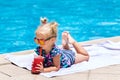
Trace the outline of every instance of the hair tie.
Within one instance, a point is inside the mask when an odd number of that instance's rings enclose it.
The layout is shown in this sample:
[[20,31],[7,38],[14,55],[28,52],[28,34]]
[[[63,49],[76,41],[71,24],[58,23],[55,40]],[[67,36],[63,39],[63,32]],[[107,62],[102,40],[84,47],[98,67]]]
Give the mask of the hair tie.
[[42,18],[41,16],[40,21],[43,25],[47,23],[47,18],[45,17]]

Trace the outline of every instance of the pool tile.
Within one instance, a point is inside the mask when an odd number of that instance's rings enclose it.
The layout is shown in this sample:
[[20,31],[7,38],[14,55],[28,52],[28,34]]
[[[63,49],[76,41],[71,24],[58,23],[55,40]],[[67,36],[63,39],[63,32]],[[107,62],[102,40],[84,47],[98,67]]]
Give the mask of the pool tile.
[[0,66],[0,72],[2,72],[12,77],[12,76],[23,75],[27,74],[31,74],[30,71],[27,70],[19,67],[15,65],[9,64],[8,65],[4,65]]
[[0,72],[0,80],[9,80],[10,76],[3,74],[5,73]]
[[90,74],[89,79],[90,80],[120,80],[120,75],[118,74],[108,74],[100,73],[102,74],[98,73],[100,74]]
[[4,55],[0,55],[0,65],[10,64],[11,63],[7,60],[6,60]]
[[111,74],[120,74],[120,65],[111,65],[113,66],[108,66],[103,68],[99,68],[97,69],[91,70],[91,73],[98,73]]
[[56,77],[57,80],[59,79],[60,80],[88,80],[88,78],[89,72],[87,71],[85,72],[77,72],[79,73],[70,74],[62,76]]

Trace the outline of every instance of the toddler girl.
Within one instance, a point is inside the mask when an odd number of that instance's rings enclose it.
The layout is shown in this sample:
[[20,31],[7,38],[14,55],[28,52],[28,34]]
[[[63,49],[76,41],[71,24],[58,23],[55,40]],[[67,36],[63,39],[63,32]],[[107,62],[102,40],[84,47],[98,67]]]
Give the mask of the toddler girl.
[[[68,32],[63,32],[62,35],[62,47],[63,47],[62,49],[58,47],[55,43],[57,38],[57,28],[58,24],[55,22],[53,22],[47,23],[47,21],[45,17],[41,22],[42,22],[42,25],[39,26],[35,33],[36,33],[36,37],[34,38],[35,42],[39,45],[36,49],[36,53],[39,55],[43,56],[44,57],[44,61],[43,63],[37,64],[37,71],[41,72],[45,72],[56,71],[60,69],[61,68],[65,68],[69,67],[74,64],[84,61],[88,61],[89,57],[89,56],[85,49],[79,44],[74,40]],[[71,50],[69,46],[69,44],[73,45],[74,49],[75,47],[76,53]]]

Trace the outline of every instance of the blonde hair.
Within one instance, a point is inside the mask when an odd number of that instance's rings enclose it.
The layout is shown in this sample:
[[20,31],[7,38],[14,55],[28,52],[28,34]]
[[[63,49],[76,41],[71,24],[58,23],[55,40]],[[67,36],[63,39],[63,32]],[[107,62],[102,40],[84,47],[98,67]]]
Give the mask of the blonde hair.
[[[36,31],[36,34],[42,34],[46,37],[53,37],[51,36],[56,37],[57,37],[57,31],[58,23],[56,22],[49,22],[51,23],[44,22],[44,25],[42,22],[44,21],[48,21],[46,20],[42,20],[44,19],[41,20],[42,25],[40,25]],[[45,17],[45,19],[46,19],[46,18]]]

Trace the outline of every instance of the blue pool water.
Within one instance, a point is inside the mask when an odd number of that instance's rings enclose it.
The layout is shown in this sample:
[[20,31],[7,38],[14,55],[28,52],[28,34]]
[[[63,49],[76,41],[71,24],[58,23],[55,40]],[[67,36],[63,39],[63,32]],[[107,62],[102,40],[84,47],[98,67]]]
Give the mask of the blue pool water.
[[61,33],[65,30],[69,31],[74,38],[78,41],[80,42],[83,41],[109,37],[118,36],[120,35],[120,0],[56,0],[58,1],[54,0],[0,0],[0,54],[5,53],[24,50],[34,49],[37,45],[35,44],[33,39],[35,35],[34,32],[37,27],[39,24],[39,19],[41,16],[50,18],[49,19],[49,21],[57,21],[59,24],[59,28],[58,26],[59,32],[57,45],[61,43]]

